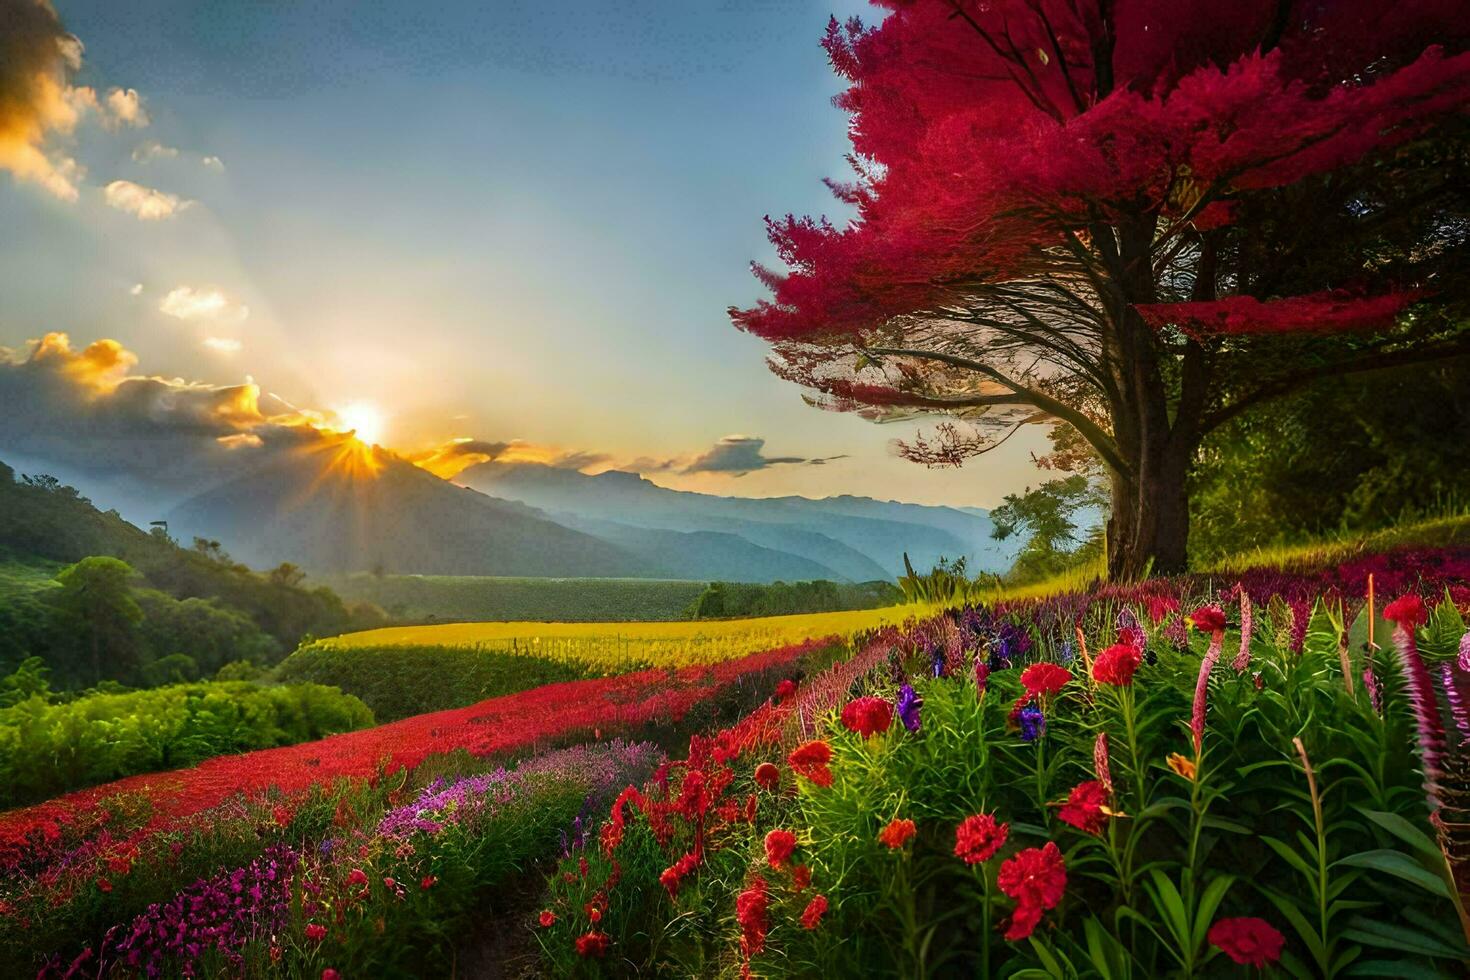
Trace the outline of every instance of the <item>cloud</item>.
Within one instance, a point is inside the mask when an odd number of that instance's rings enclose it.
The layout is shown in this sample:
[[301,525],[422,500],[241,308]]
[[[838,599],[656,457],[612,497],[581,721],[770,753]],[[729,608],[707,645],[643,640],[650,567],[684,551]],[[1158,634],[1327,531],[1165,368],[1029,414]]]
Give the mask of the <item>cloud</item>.
[[249,307],[232,301],[220,290],[213,288],[196,288],[188,286],[179,286],[169,291],[160,302],[158,310],[168,316],[185,321],[243,321],[249,317]]
[[132,159],[136,162],[143,163],[158,159],[171,159],[177,157],[180,151],[176,148],[164,145],[154,139],[138,145],[132,152]]
[[129,294],[133,296],[138,296],[142,294],[144,287],[142,283],[137,283],[128,289]]
[[73,158],[46,145],[53,136],[71,134],[82,114],[96,101],[91,89],[72,89],[68,80],[81,66],[82,44],[65,30],[48,0],[0,0],[0,168],[9,171],[16,179],[37,184],[61,200],[76,201],[84,170]]
[[134,496],[150,508],[160,507],[170,492],[178,499],[270,462],[276,454],[339,445],[343,437],[320,428],[321,415],[299,410],[264,392],[252,381],[230,385],[215,385],[134,373],[139,359],[115,340],[100,340],[82,349],[74,348],[66,334],[51,333],[17,350],[0,348],[0,459],[19,457],[118,487],[120,497]]
[[193,202],[172,194],[143,186],[127,180],[115,180],[104,187],[105,201],[113,208],[133,214],[141,220],[163,220],[171,217],[176,213],[191,206]]
[[142,102],[142,98],[135,89],[124,89],[115,87],[108,92],[105,102],[111,124],[115,126],[128,126],[136,128],[146,127],[151,122]]
[[222,160],[218,156],[206,155],[201,158],[200,162],[205,168],[221,172],[225,171],[225,166]]
[[[737,476],[778,465],[818,465],[846,457],[838,456],[813,458],[790,456],[786,457],[767,457],[762,452],[766,441],[762,438],[735,434],[723,437],[712,447],[679,468],[681,473],[723,473]],[[675,468],[672,463],[668,468]]]
[[242,342],[237,339],[211,336],[203,339],[203,346],[212,351],[227,355],[237,354],[242,348]]

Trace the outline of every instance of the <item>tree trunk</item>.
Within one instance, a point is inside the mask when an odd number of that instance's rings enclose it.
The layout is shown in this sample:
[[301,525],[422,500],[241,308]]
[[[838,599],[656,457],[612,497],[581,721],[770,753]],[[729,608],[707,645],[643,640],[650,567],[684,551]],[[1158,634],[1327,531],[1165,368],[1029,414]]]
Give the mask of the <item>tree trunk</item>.
[[1186,570],[1189,517],[1187,487],[1188,455],[1176,452],[1159,454],[1155,459],[1145,459],[1135,480],[1115,473],[1112,478],[1112,511],[1107,527],[1108,573],[1111,581],[1133,581],[1151,574],[1173,574]]

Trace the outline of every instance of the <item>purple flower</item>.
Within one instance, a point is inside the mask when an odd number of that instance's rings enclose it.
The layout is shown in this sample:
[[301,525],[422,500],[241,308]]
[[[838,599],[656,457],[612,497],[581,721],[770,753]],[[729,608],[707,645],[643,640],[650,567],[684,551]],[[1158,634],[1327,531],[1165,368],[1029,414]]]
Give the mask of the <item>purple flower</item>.
[[924,701],[910,684],[904,683],[900,689],[896,704],[899,717],[906,729],[912,733],[917,733],[921,726],[920,712]]
[[1027,742],[1033,742],[1045,732],[1045,717],[1040,708],[1034,705],[1026,705],[1017,713],[1017,720],[1020,726],[1022,738]]

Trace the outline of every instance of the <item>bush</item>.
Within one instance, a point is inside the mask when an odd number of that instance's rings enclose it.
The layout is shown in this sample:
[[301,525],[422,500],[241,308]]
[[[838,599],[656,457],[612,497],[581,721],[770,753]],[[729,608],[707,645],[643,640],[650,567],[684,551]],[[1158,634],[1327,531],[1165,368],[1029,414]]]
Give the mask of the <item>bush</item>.
[[130,775],[189,766],[216,755],[294,744],[373,725],[373,715],[362,702],[333,688],[313,684],[267,687],[241,682],[203,682],[137,692],[92,694],[64,704],[49,704],[39,693],[0,711],[0,806],[15,806]]
[[314,642],[298,649],[278,669],[282,681],[330,684],[362,700],[380,721],[391,721],[423,713],[461,707],[490,698],[560,682],[590,677],[591,671],[573,663],[476,647],[400,646],[342,648]]

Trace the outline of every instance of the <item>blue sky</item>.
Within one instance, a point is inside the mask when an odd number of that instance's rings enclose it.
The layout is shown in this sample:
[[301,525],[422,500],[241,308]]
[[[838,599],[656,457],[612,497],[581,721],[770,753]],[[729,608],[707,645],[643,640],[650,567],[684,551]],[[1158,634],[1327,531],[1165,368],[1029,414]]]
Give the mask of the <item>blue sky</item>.
[[[770,257],[760,218],[767,212],[841,212],[819,179],[844,173],[845,117],[829,104],[839,87],[817,43],[829,14],[859,13],[862,5],[796,0],[440,3],[324,2],[293,4],[56,0],[63,22],[87,47],[76,84],[137,89],[151,120],[145,128],[79,126],[68,149],[88,170],[79,199],[68,203],[0,173],[0,345],[15,346],[48,330],[66,330],[77,344],[112,336],[139,355],[140,371],[224,384],[249,376],[293,404],[324,409],[369,400],[385,414],[384,443],[410,450],[456,437],[519,439],[626,460],[700,453],[731,432],[764,438],[770,456],[849,457],[823,466],[780,465],[747,474],[657,475],[669,484],[745,495],[859,493],[913,500],[985,505],[1035,479],[1023,437],[961,471],[928,471],[892,457],[887,442],[914,427],[882,426],[805,407],[797,390],[764,370],[764,345],[730,327],[723,310],[760,295],[747,262]],[[193,202],[164,220],[144,221],[106,205],[100,188],[119,178]],[[159,308],[181,287],[224,303],[182,321]]]

